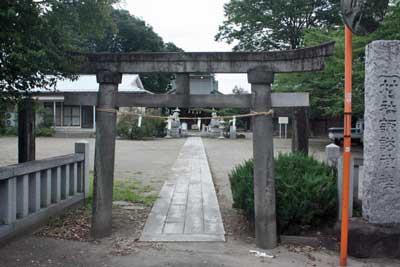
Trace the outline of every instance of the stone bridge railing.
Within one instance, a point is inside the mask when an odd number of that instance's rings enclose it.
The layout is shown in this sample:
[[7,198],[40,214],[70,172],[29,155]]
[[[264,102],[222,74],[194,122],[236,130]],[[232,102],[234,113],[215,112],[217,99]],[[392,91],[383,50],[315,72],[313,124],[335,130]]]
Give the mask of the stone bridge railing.
[[[362,157],[351,157],[350,168],[350,177],[349,200],[349,217],[353,217],[353,202],[357,201],[359,204],[362,200],[362,189],[364,170],[364,162]],[[337,168],[337,181],[338,197],[339,203],[338,218],[341,218],[341,210],[342,192],[343,170],[343,160],[342,153],[339,146],[331,144],[326,147],[326,160],[328,164]]]
[[68,207],[83,201],[89,189],[89,144],[86,142],[75,143],[75,153],[71,154],[2,167],[0,167],[0,243],[5,241],[20,234],[31,230],[35,227],[43,223],[50,217],[59,213]]

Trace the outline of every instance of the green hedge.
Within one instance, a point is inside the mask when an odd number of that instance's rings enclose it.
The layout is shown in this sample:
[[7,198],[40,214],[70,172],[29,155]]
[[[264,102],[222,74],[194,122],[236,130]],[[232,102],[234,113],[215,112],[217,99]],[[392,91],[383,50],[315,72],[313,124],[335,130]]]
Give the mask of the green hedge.
[[117,126],[117,132],[118,136],[125,138],[136,140],[140,140],[148,138],[161,137],[165,137],[165,123],[163,119],[153,118],[143,118],[141,127],[137,126],[138,122],[138,118],[130,114],[125,114],[120,116]]
[[0,136],[16,136],[18,135],[18,131],[17,127],[3,127],[5,128],[0,128]]
[[[334,222],[337,214],[337,191],[335,175],[333,169],[311,157],[306,156],[300,153],[282,154],[275,159],[275,174],[277,206],[277,216],[279,232],[293,234],[305,229],[310,229],[320,225]],[[249,219],[253,220],[254,216],[253,164],[253,160],[249,160],[234,168],[235,169],[229,175],[234,203],[233,207],[245,210]]]
[[37,137],[52,137],[55,133],[55,132],[54,128],[50,128],[40,127],[35,130],[35,133]]

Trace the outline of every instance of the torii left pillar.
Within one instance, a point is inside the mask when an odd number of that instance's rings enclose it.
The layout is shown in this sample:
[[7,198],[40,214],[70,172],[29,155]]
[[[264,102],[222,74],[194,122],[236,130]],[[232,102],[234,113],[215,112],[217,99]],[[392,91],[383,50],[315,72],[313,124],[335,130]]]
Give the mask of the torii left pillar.
[[99,84],[99,90],[96,110],[97,114],[96,119],[96,136],[95,151],[94,174],[94,186],[93,199],[91,236],[96,239],[111,235],[112,229],[112,210],[113,188],[115,153],[116,121],[117,116],[116,109],[118,86],[121,82],[122,78],[122,74],[117,72],[105,71],[101,71],[97,73],[97,81]]

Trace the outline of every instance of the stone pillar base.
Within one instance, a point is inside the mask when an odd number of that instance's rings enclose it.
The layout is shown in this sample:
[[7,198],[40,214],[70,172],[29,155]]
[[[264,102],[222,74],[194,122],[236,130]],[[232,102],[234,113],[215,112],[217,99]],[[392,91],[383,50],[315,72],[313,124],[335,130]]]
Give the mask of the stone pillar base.
[[[349,220],[349,233],[348,252],[350,256],[361,258],[381,258],[383,257],[400,259],[400,224],[396,225],[383,225],[371,224],[360,218],[354,218]],[[340,238],[340,231],[337,231],[338,235]],[[340,226],[337,228],[340,230]]]

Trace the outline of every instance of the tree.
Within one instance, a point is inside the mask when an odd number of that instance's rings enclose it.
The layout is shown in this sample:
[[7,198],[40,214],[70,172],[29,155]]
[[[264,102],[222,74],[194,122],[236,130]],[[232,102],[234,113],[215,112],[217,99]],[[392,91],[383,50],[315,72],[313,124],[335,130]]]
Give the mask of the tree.
[[22,0],[1,0],[0,5],[0,22],[2,26],[0,32],[0,64],[1,68],[0,77],[0,106],[4,107],[8,102],[17,100],[21,95],[28,94],[32,88],[40,87],[45,88],[55,83],[57,78],[74,77],[77,62],[71,60],[67,53],[73,51],[90,51],[90,45],[93,39],[98,38],[103,34],[103,27],[111,23],[109,15],[114,0],[78,0],[70,1],[52,0],[44,1]]
[[[99,52],[178,52],[184,51],[172,43],[164,43],[163,39],[158,34],[154,32],[153,28],[144,21],[132,15],[126,10],[120,10],[114,9],[112,12],[112,18],[116,27],[116,30],[110,27],[104,37],[96,41],[96,51]],[[167,90],[172,74],[161,74],[141,74],[141,79],[145,88],[153,92],[164,92]]]
[[294,49],[303,45],[303,37],[305,30],[315,27],[322,28],[329,26],[340,24],[341,22],[339,15],[339,0],[236,0],[232,0],[224,6],[225,14],[225,20],[222,26],[219,27],[219,31],[215,38],[219,41],[225,41],[230,44],[237,43],[233,50],[248,50],[261,51],[275,49],[286,49],[290,48]]
[[[344,32],[343,27],[337,28],[318,29],[310,30],[305,34],[304,39],[305,45],[309,46],[332,40],[336,41],[335,48],[333,56],[327,58],[324,70],[318,73],[278,74],[273,87],[274,91],[301,91],[310,92],[310,105],[312,117],[335,117],[343,115],[343,99],[344,77]],[[400,3],[397,4],[390,7],[380,28],[375,32],[366,36],[353,36],[353,90],[352,95],[353,115],[358,118],[362,118],[364,111],[364,102],[365,46],[370,42],[374,40],[400,40]]]

